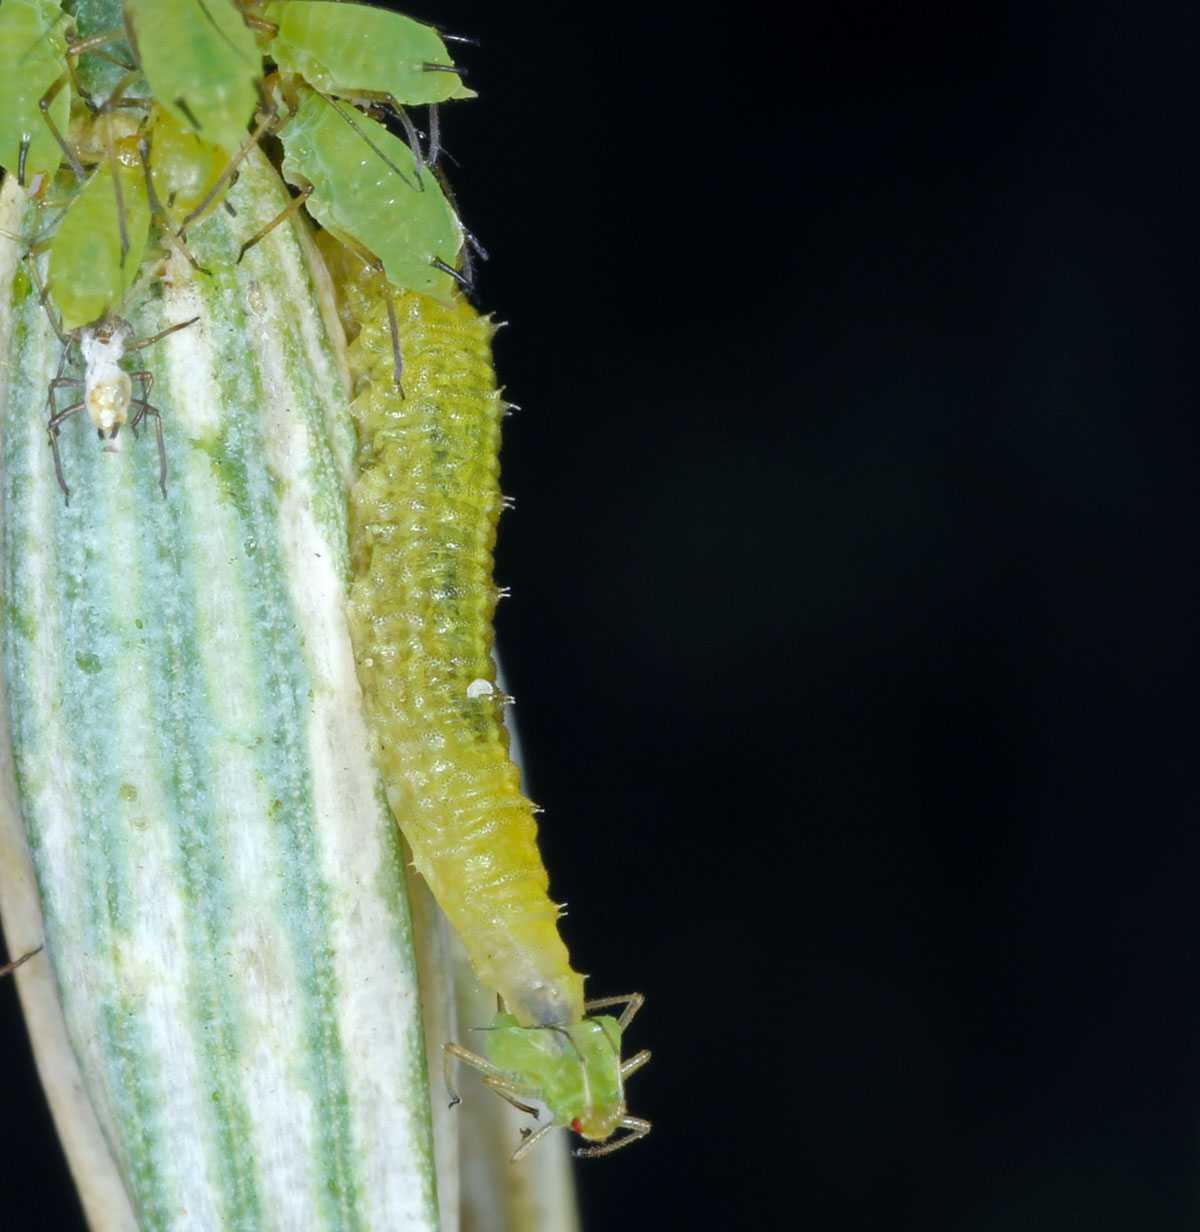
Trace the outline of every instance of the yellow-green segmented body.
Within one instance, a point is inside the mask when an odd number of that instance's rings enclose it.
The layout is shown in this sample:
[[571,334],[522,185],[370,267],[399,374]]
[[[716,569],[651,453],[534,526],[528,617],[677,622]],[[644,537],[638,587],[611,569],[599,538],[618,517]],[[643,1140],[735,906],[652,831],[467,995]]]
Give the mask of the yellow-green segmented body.
[[348,275],[342,289],[351,326],[359,331],[349,350],[362,470],[351,497],[351,542],[355,571],[348,610],[359,675],[391,806],[413,851],[414,861],[465,944],[480,980],[500,994],[521,1026],[579,1022],[583,1016],[583,977],[573,971],[557,927],[558,909],[547,896],[548,879],[536,846],[535,806],[520,793],[518,768],[511,762],[492,656],[492,618],[498,591],[492,580],[492,552],[501,500],[497,456],[504,405],[496,385],[489,352],[493,326],[459,297],[446,305],[412,292],[395,292],[403,375],[403,394],[393,380],[393,349],[381,277],[366,270]]

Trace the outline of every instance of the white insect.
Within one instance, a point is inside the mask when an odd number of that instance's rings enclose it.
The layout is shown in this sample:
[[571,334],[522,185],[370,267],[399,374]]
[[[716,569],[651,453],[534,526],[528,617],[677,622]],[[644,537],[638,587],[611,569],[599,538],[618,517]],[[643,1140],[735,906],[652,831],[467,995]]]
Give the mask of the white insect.
[[[83,378],[57,376],[50,382],[48,404],[50,412],[48,427],[58,481],[68,502],[70,493],[64,477],[58,443],[59,432],[68,419],[85,410],[96,428],[105,452],[120,452],[119,430],[127,421],[135,434],[139,423],[149,415],[154,421],[160,464],[160,489],[166,497],[167,463],[160,412],[148,401],[154,375],[145,370],[129,372],[121,365],[127,352],[142,350],[168,334],[193,323],[196,318],[170,327],[143,341],[133,342],[132,326],[124,318],[109,316],[80,328],[65,340],[63,367],[73,346],[77,348],[84,365]],[[60,410],[57,405],[57,393],[62,388],[83,389],[82,399]],[[140,383],[140,397],[133,397],[135,381]]]
[[[118,452],[120,448],[119,429],[127,420],[132,400],[132,376],[119,365],[125,353],[132,331],[128,323],[118,318],[81,329],[78,341],[79,351],[85,365],[83,404],[108,452]],[[144,382],[143,395],[147,392]],[[72,412],[65,411],[63,417]]]

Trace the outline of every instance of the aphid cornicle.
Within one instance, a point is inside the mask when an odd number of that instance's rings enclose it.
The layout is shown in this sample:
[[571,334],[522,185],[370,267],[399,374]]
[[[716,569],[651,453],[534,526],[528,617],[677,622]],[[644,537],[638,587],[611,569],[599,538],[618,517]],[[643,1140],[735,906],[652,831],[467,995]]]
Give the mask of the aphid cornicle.
[[[554,1127],[569,1126],[597,1145],[582,1153],[604,1154],[649,1132],[649,1123],[626,1113],[623,1081],[650,1058],[646,1051],[622,1062],[621,1035],[643,1001],[640,995],[587,1002],[557,928],[558,908],[547,896],[548,879],[536,845],[535,806],[520,792],[519,771],[510,759],[492,656],[492,617],[498,592],[492,580],[492,550],[500,508],[497,455],[503,404],[489,357],[493,326],[459,297],[444,305],[408,291],[395,298],[399,337],[405,363],[403,396],[390,379],[392,356],[382,276],[323,239],[355,338],[349,349],[362,470],[351,495],[351,542],[355,574],[348,611],[360,682],[390,803],[413,853],[414,863],[461,937],[480,980],[499,994],[504,1004],[488,1035],[486,1060],[453,1043],[446,1046],[447,1086],[454,1057],[483,1071],[485,1084],[521,1108],[528,1099],[545,1101],[553,1119],[513,1153],[518,1159]],[[589,1013],[620,1002],[625,1008],[619,1018]]]

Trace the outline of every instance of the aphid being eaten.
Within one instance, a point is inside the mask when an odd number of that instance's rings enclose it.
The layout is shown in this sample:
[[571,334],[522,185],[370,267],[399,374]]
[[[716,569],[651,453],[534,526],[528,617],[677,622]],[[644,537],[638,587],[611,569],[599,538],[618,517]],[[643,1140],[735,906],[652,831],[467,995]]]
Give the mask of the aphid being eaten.
[[[526,1101],[545,1103],[552,1119],[522,1141],[510,1158],[515,1163],[556,1128],[570,1128],[595,1145],[574,1151],[577,1156],[593,1157],[608,1154],[649,1134],[650,1122],[627,1114],[623,1082],[651,1058],[647,1049],[622,1062],[621,1043],[624,1030],[645,1000],[640,993],[586,1002],[586,1012],[622,1003],[625,1007],[619,1019],[606,1015],[591,1015],[576,1023],[523,1028],[511,1013],[498,1012],[486,1037],[486,1059],[452,1042],[444,1045],[445,1081],[453,1104],[460,1101],[450,1076],[453,1057],[484,1073],[483,1083],[523,1112],[538,1114]],[[620,1129],[626,1131],[623,1137],[611,1140]]]

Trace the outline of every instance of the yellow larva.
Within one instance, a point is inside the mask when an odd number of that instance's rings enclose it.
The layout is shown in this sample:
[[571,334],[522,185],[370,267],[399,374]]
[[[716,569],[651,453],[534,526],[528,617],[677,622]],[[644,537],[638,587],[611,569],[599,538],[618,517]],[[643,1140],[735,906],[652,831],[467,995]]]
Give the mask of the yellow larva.
[[519,771],[510,759],[492,658],[492,618],[498,592],[492,580],[492,551],[501,504],[496,453],[504,404],[496,386],[489,352],[493,326],[460,297],[445,305],[414,292],[394,290],[400,352],[403,357],[402,394],[394,382],[393,346],[381,276],[351,258],[331,252],[348,325],[358,333],[349,347],[362,470],[351,496],[351,541],[355,576],[349,600],[350,628],[367,711],[388,796],[419,870],[464,942],[481,981],[498,992],[521,1027],[577,1023],[584,1018],[583,977],[573,971],[557,927],[558,909],[547,896],[548,879],[536,846],[535,806],[519,792]]

